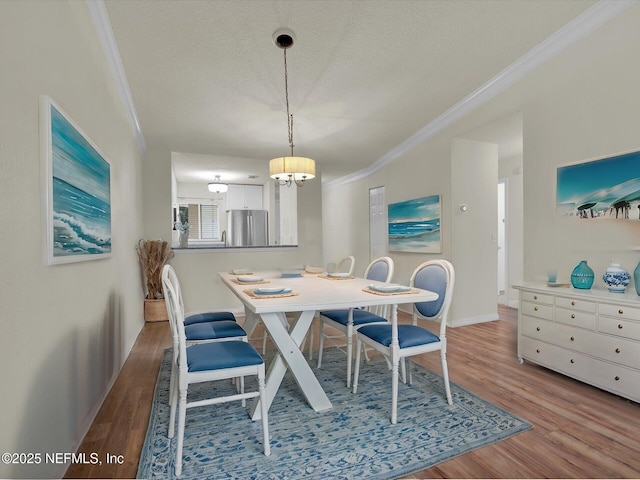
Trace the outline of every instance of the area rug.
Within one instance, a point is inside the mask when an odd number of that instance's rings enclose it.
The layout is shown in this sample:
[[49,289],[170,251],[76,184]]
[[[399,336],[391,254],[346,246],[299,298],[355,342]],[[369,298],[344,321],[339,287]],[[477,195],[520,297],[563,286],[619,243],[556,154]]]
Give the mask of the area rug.
[[[447,406],[442,376],[414,365],[413,386],[399,384],[398,424],[390,424],[391,392],[391,375],[384,360],[372,361],[361,368],[358,394],[354,395],[346,386],[346,359],[344,354],[334,348],[325,350],[322,369],[315,368],[315,361],[311,362],[315,373],[333,405],[333,409],[318,414],[309,407],[292,377],[286,375],[269,412],[271,456],[263,456],[261,422],[252,422],[248,416],[248,406],[243,408],[239,402],[187,409],[181,479],[383,479],[393,479],[416,472],[475,449],[488,445],[529,429],[532,425],[452,383],[453,406]],[[169,417],[168,395],[171,349],[165,351],[157,382],[149,424],[136,478],[173,479],[176,437],[171,442],[167,437]],[[190,401],[213,387],[211,383],[191,386],[189,393]],[[231,388],[230,382],[217,382],[218,393]]]

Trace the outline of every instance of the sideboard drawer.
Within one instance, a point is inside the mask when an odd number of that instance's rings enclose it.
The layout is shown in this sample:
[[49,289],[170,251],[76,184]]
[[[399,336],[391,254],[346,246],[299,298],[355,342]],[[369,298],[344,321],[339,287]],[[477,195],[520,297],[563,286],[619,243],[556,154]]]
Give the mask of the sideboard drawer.
[[552,322],[536,318],[526,317],[522,317],[521,330],[520,334],[533,338],[551,343],[555,343],[555,341],[558,337],[558,326]]
[[553,296],[524,290],[521,293],[521,299],[527,301],[539,303],[553,304]]
[[614,364],[556,346],[525,337],[521,339],[521,356],[534,362],[595,386],[631,399],[637,402],[640,401],[640,374],[637,370]]
[[640,308],[603,303],[599,303],[599,312],[601,315],[605,315],[613,317],[640,321]]
[[556,297],[556,306],[568,309],[575,310],[592,313],[596,313],[596,303],[591,301],[581,299],[562,297]]
[[626,320],[619,318],[615,318],[600,316],[598,320],[598,331],[600,332],[640,341],[640,323]]
[[520,306],[522,314],[536,317],[549,320],[553,320],[553,307],[550,305],[540,304],[523,301]]
[[621,338],[603,335],[598,335],[597,333],[585,332],[594,336],[593,340],[597,340],[586,353],[588,353],[599,358],[630,367],[637,368],[640,357],[640,345],[638,342]]
[[592,330],[596,330],[596,318],[595,313],[589,313],[558,307],[557,306],[555,319],[558,322],[578,327]]

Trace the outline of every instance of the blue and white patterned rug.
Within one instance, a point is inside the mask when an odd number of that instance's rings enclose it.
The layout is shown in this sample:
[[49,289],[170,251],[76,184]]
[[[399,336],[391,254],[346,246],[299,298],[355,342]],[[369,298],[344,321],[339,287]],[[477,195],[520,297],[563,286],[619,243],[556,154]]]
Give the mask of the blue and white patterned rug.
[[[187,409],[182,479],[195,480],[230,478],[245,479],[392,479],[424,469],[477,448],[488,445],[529,429],[532,425],[452,383],[453,406],[447,406],[442,377],[419,366],[413,366],[413,386],[399,385],[398,424],[390,424],[391,390],[391,375],[384,360],[372,361],[361,368],[358,394],[354,395],[345,385],[346,359],[343,353],[333,348],[326,350],[321,369],[313,368],[334,408],[317,414],[310,408],[290,375],[286,376],[269,412],[271,456],[263,456],[261,422],[252,422],[239,402]],[[173,479],[176,437],[170,442],[167,436],[169,418],[168,393],[171,349],[165,351],[156,387],[149,424],[136,478]],[[201,384],[190,387],[189,400],[193,399],[212,384]],[[216,384],[221,391],[232,388],[229,381]]]

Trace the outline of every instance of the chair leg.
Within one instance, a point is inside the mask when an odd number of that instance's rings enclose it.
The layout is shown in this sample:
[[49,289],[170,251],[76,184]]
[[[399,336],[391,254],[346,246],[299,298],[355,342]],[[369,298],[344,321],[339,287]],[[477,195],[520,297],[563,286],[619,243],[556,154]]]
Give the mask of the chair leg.
[[353,353],[353,331],[348,328],[347,331],[347,388],[350,388],[351,384],[352,367]]
[[170,421],[169,425],[168,438],[173,439],[175,432],[175,422],[177,406],[178,398],[178,383],[176,379],[171,387],[170,394]]
[[448,405],[452,405],[452,398],[449,380],[448,369],[446,357],[446,352],[443,348],[441,351],[441,359],[443,375],[445,386],[447,401]]
[[352,391],[355,395],[357,392],[358,382],[359,378],[360,362],[360,356],[361,350],[363,346],[361,341],[357,338],[356,345],[356,353],[354,373],[353,380],[353,389]]
[[[245,388],[244,376],[243,376],[239,378],[240,382],[240,386],[239,386],[241,395],[242,394],[244,394]],[[242,406],[242,407],[246,407],[246,399],[243,398],[241,402]]]
[[399,370],[397,360],[394,360],[392,367],[392,404],[391,423],[396,425],[397,421],[397,404],[398,390]]
[[265,457],[270,455],[270,442],[269,437],[268,418],[268,414],[266,392],[264,375],[264,371],[258,376],[259,392],[259,396],[260,400],[262,421],[263,437],[263,445]]
[[319,335],[319,341],[318,360],[317,367],[320,368],[322,363],[323,350],[324,342],[324,323],[321,318],[320,320]]
[[169,405],[171,406],[173,402],[173,392],[175,380],[176,373],[176,369],[175,358],[173,363],[172,361],[172,363],[170,376],[169,395]]
[[180,476],[182,471],[182,455],[184,434],[186,413],[186,404],[187,390],[182,391],[182,389],[179,394],[178,419],[178,435],[176,451],[175,472],[176,476]]

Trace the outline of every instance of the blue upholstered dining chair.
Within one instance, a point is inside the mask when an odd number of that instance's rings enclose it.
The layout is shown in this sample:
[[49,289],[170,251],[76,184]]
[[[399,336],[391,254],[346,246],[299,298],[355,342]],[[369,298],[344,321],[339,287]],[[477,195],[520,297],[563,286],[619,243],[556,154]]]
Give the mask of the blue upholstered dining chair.
[[[318,356],[318,368],[321,368],[325,337],[342,351],[344,345],[339,345],[333,340],[346,337],[347,373],[347,387],[351,386],[351,377],[353,350],[353,333],[364,325],[372,323],[388,323],[388,306],[380,306],[370,307],[363,309],[358,308],[322,311],[320,313],[320,340]],[[393,276],[394,266],[393,260],[389,257],[380,257],[371,262],[364,273],[366,279],[388,283]],[[324,331],[325,324],[340,331],[342,335],[327,335]]]
[[[245,330],[241,326],[237,324],[234,315],[230,312],[206,312],[183,317],[185,326],[186,340],[188,344],[201,343],[212,341],[219,341],[231,338],[246,340],[247,335]],[[161,275],[163,282],[163,288],[165,279],[171,284],[177,296],[178,307],[184,313],[184,304],[182,298],[180,285],[175,271],[171,265],[165,265]]]
[[[397,408],[399,365],[406,357],[439,350],[440,354],[447,401],[450,406],[452,402],[446,356],[446,323],[454,289],[455,277],[454,269],[451,263],[445,260],[432,260],[423,263],[414,270],[410,280],[410,286],[432,291],[438,293],[439,299],[429,302],[414,303],[411,325],[398,325],[396,313],[392,313],[391,323],[381,324],[372,324],[361,327],[356,333],[357,338],[353,393],[357,393],[360,364],[360,350],[363,343],[382,353],[391,364],[392,376],[392,396],[391,423],[395,424],[397,420]],[[416,324],[418,319],[425,319],[440,323],[439,336]],[[411,362],[409,362],[407,383],[411,385]]]
[[[343,273],[352,276],[355,268],[355,256],[346,256],[339,261],[337,265],[332,263],[327,266],[327,273]],[[302,349],[304,350],[308,336],[309,344],[309,360],[313,359],[314,327],[312,327],[309,332],[303,343]],[[316,319],[320,315],[316,314]]]
[[[185,319],[184,324],[188,326],[189,325],[214,321],[236,321],[235,315],[231,312],[225,311],[210,311],[208,312],[203,312],[187,314],[185,312]],[[168,278],[172,283],[178,294],[180,307],[184,310],[184,304],[178,279],[174,269],[172,267],[168,274]]]
[[[247,333],[238,323],[237,325],[235,318],[231,312],[210,312],[198,314],[185,318],[184,315],[184,308],[179,281],[174,269],[171,265],[165,265],[162,270],[161,277],[163,284],[163,292],[167,298],[164,289],[165,282],[171,285],[175,294],[178,307],[183,314],[185,335],[187,345],[221,341],[238,340],[247,341]],[[170,380],[170,390],[172,389],[177,377],[176,363],[178,352],[178,337],[173,336],[173,349],[174,361],[172,365]],[[170,396],[170,404],[174,399]],[[240,383],[245,381],[240,377]],[[187,323],[189,318],[191,318],[191,322]],[[166,309],[169,310],[168,304]],[[216,317],[217,313],[221,314]]]
[[[178,414],[178,435],[176,448],[175,469],[176,477],[182,474],[182,455],[186,414],[188,408],[234,401],[242,401],[243,406],[248,398],[260,397],[264,455],[270,455],[267,403],[265,385],[265,367],[263,359],[256,349],[244,339],[204,343],[188,346],[184,322],[184,313],[180,304],[179,295],[165,273],[170,266],[165,266],[162,275],[163,289],[172,333],[177,354],[173,355],[173,360],[177,373],[177,381],[170,386],[171,404],[168,437],[172,439],[175,433],[175,425],[176,409]],[[225,396],[211,397],[191,403],[187,401],[189,385],[198,383],[240,378],[249,375],[256,375],[258,380],[258,391],[245,392],[244,382],[237,393]],[[208,390],[213,394],[215,389]]]

